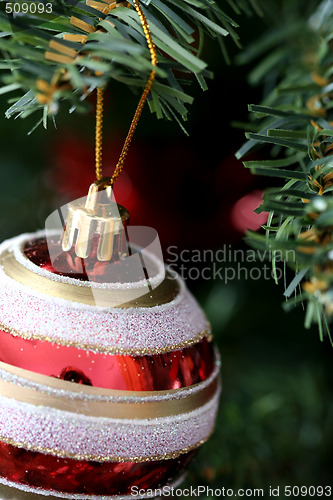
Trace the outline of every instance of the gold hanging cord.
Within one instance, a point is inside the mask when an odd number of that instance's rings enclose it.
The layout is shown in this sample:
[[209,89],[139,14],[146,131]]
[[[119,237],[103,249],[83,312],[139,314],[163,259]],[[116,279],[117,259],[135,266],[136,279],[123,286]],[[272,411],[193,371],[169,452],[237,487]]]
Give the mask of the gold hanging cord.
[[[155,80],[156,74],[155,68],[153,69],[150,74],[148,81],[139,102],[126,138],[119,158],[109,184],[113,186],[123,168],[128,151],[145,103]],[[103,89],[98,87],[97,92],[96,121],[96,151],[95,155],[96,161],[96,177],[98,181],[102,178],[102,138],[103,116]],[[151,34],[148,23],[140,4],[139,0],[133,0],[135,8],[139,16],[140,20],[148,46],[150,52],[152,65],[156,67],[158,62],[157,53]]]
[[103,90],[100,86],[97,90],[96,118],[95,149],[95,155],[96,175],[96,179],[99,180],[102,178],[102,147],[103,125],[103,107],[104,99]]

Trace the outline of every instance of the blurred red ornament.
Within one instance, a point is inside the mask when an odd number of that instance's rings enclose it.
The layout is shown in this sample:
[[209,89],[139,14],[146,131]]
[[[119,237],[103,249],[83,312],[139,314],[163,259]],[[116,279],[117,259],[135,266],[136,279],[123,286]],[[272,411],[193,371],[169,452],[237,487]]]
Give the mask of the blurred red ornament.
[[261,226],[267,222],[268,212],[262,212],[258,214],[253,211],[258,208],[262,202],[263,198],[263,194],[260,190],[255,190],[239,199],[233,206],[231,212],[231,221],[236,230],[242,233],[246,232],[249,229],[255,231],[257,231]]

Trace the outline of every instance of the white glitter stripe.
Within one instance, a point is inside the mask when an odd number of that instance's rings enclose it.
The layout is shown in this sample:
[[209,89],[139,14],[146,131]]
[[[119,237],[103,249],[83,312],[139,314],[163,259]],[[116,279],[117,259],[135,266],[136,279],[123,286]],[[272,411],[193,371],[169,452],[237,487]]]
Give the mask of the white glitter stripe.
[[[84,281],[66,276],[58,275],[36,265],[26,257],[22,250],[26,242],[33,239],[45,238],[46,234],[44,230],[41,230],[34,233],[25,233],[13,238],[6,240],[0,244],[0,254],[5,251],[13,253],[15,260],[21,264],[24,267],[38,275],[57,282],[74,285],[81,287],[105,290],[111,289],[112,290],[147,287],[147,281],[145,280],[133,283],[104,283],[88,281]],[[150,285],[154,288],[162,282],[165,276],[165,267],[163,262],[158,260],[153,254],[149,254],[159,270],[158,276],[153,277],[149,277]],[[180,295],[182,295],[184,288],[183,283],[178,279],[178,284],[180,288]],[[54,231],[53,234],[55,236],[59,235],[58,231]],[[48,235],[52,237],[52,232]],[[175,300],[179,300],[180,296]],[[112,308],[107,309],[112,310]]]
[[[211,375],[204,381],[180,390],[176,392],[170,392],[166,391],[157,395],[152,391],[152,394],[148,396],[116,396],[96,395],[83,392],[84,386],[81,393],[62,389],[58,389],[31,381],[25,378],[13,374],[3,369],[0,369],[0,379],[17,385],[21,387],[34,389],[36,392],[40,392],[51,395],[54,397],[65,397],[73,401],[77,400],[81,400],[93,402],[97,401],[104,402],[114,402],[143,403],[159,401],[167,401],[181,399],[191,395],[198,393],[210,385],[218,376],[220,368],[220,361],[217,357],[216,365]],[[73,383],[67,382],[68,388]],[[218,356],[217,351],[216,356]]]
[[[55,343],[60,339],[67,344],[87,346],[92,350],[105,352],[109,349],[130,350],[150,349],[157,352],[170,346],[177,345],[190,341],[207,328],[207,320],[202,310],[189,292],[181,280],[179,280],[181,291],[174,300],[166,304],[149,308],[104,308],[71,302],[60,298],[51,297],[32,290],[10,278],[0,269],[0,284],[1,288],[0,305],[0,322],[7,327],[28,334],[29,338],[44,338]],[[0,251],[13,244],[13,240],[9,240],[0,246]]]
[[[35,488],[21,484],[12,482],[0,477],[0,483],[13,489],[10,496],[2,497],[0,496],[0,500],[33,500],[35,496],[28,496],[29,493],[36,495],[46,496],[76,500],[131,500],[135,499],[137,500],[147,498],[154,498],[149,493],[142,496],[125,495],[119,496],[102,496],[78,494],[71,494],[60,492],[53,490],[44,490],[40,488]],[[175,488],[179,486],[184,480],[187,474],[184,474],[175,481],[169,484],[170,488],[174,487]],[[22,498],[22,493],[18,492],[24,492],[28,495]],[[3,494],[0,486],[0,495],[4,495]],[[16,492],[17,496],[14,496]],[[162,490],[163,486],[160,487]]]
[[118,461],[122,458],[130,458],[135,461],[141,460],[145,457],[154,457],[166,455],[194,446],[209,436],[213,429],[218,406],[219,389],[209,403],[194,411],[174,416],[168,417],[143,420],[135,419],[119,419],[88,417],[83,415],[71,413],[50,408],[21,403],[9,398],[0,397],[0,438],[24,444],[27,449],[42,450],[52,450],[52,454],[71,457],[81,460],[88,459],[98,461]]

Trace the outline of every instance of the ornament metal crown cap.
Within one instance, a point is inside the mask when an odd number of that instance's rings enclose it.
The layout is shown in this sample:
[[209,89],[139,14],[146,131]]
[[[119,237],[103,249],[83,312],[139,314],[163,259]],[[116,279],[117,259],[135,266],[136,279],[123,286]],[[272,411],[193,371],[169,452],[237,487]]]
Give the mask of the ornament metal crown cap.
[[97,250],[97,259],[100,261],[109,261],[113,255],[115,238],[119,235],[118,242],[118,255],[120,257],[123,246],[123,239],[126,238],[126,224],[129,218],[129,213],[125,208],[115,202],[112,198],[113,191],[108,176],[94,182],[90,187],[88,195],[86,199],[82,198],[74,201],[68,206],[68,212],[67,219],[62,239],[62,250],[69,251],[72,247],[75,240],[75,252],[77,256],[84,259],[88,257],[91,251],[93,235],[97,234],[99,238]]
[[[69,277],[65,280],[80,296],[84,293],[93,294],[93,304],[104,307],[119,307],[146,294],[150,294],[166,279],[166,273],[161,245],[157,231],[151,227],[141,226],[127,226],[129,215],[128,211],[114,200],[112,189],[108,183],[108,177],[91,184],[88,196],[73,201],[57,209],[46,218],[45,233],[49,255],[54,271],[59,275],[63,275],[65,267],[72,270],[66,271],[82,278]],[[84,292],[88,287],[90,291]],[[59,276],[56,281],[58,285]],[[55,280],[53,275],[51,280]]]

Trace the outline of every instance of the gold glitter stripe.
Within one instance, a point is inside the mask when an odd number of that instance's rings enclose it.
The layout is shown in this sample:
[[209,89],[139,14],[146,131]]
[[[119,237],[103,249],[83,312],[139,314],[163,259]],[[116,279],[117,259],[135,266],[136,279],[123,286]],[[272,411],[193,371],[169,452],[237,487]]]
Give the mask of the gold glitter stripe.
[[177,451],[159,455],[147,456],[149,457],[142,456],[124,457],[111,455],[107,456],[103,456],[87,454],[78,454],[66,452],[55,448],[48,448],[32,445],[27,443],[17,442],[11,439],[0,436],[0,442],[30,451],[56,456],[60,458],[68,458],[80,461],[91,461],[103,463],[108,462],[116,462],[123,463],[127,462],[134,463],[141,463],[166,460],[175,459],[182,455],[193,451],[203,445],[209,439],[213,432],[211,432],[207,437],[195,444]]
[[217,389],[217,380],[215,379],[206,387],[197,393],[191,394],[179,399],[174,399],[158,401],[134,402],[114,402],[78,400],[74,401],[66,396],[59,396],[55,397],[49,394],[37,391],[33,388],[23,387],[12,382],[0,380],[0,396],[2,396],[23,403],[50,408],[66,412],[74,413],[91,417],[95,417],[121,419],[134,419],[144,420],[174,416],[191,412],[196,410],[208,403],[215,393]]
[[45,54],[45,58],[48,60],[59,63],[64,64],[68,64],[73,62],[74,60],[75,59],[68,56],[59,54],[50,51],[46,51]]
[[110,346],[106,347],[97,345],[64,340],[63,338],[51,337],[34,333],[24,332],[5,325],[0,322],[0,330],[1,330],[14,336],[18,336],[28,340],[37,340],[49,342],[55,344],[62,345],[95,352],[110,354],[125,355],[139,355],[137,356],[145,355],[162,354],[189,347],[199,342],[206,337],[208,341],[212,341],[212,336],[210,327],[203,331],[193,338],[177,344],[173,344],[162,348],[140,348],[128,349],[115,346]]
[[102,13],[108,13],[110,9],[110,4],[108,4],[93,0],[87,0],[86,3],[87,6],[89,6]]
[[[54,48],[63,55],[56,54],[50,51],[45,51],[44,57],[48,60],[58,63],[65,64],[72,63],[78,55],[77,51],[60,45],[62,44],[57,39],[53,39],[50,44],[50,48]],[[113,0],[106,0],[102,1],[94,0],[86,0],[86,4],[98,11],[107,15],[110,11],[118,6],[130,7],[130,4],[126,2],[122,2],[117,5],[117,1]],[[70,23],[74,26],[89,34],[96,32],[96,27],[91,25],[79,18],[71,15]],[[83,36],[71,34],[64,35],[64,39],[74,41],[85,44],[87,40],[87,36]],[[51,47],[51,45],[57,45],[57,47]]]
[[[52,280],[44,276],[39,275],[26,267],[17,261],[13,253],[6,250],[0,255],[0,262],[7,276],[24,285],[42,294],[88,305],[97,305],[103,307],[115,307],[128,308],[149,307],[162,305],[170,302],[176,298],[180,291],[178,282],[167,275],[163,282],[153,290],[137,298],[133,298],[133,294],[137,293],[137,290],[116,290],[92,288],[88,286],[84,286]],[[120,296],[122,301],[119,306]]]
[[[71,392],[73,394],[84,394],[91,398],[97,397],[112,398],[125,398],[128,400],[131,398],[148,398],[152,396],[160,397],[167,396],[174,399],[184,397],[182,393],[192,390],[198,390],[206,381],[202,382],[178,389],[154,391],[139,391],[117,390],[85,385],[60,379],[50,376],[44,375],[21,368],[2,362],[0,362],[0,369],[12,375],[25,379],[26,381],[35,383],[59,391]],[[219,362],[210,376],[212,380],[217,378]],[[38,388],[37,391],[46,392]]]
[[94,27],[82,20],[73,16],[72,15],[70,22],[70,23],[76,27],[77,27],[83,31],[87,32],[88,33],[92,33],[96,31],[95,27]]
[[72,58],[75,58],[77,55],[77,51],[61,43],[61,42],[54,39],[49,42],[49,48],[57,51]]
[[68,34],[64,34],[64,38],[65,40],[80,43],[85,44],[87,40],[87,35]]

